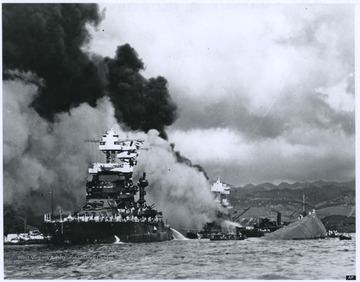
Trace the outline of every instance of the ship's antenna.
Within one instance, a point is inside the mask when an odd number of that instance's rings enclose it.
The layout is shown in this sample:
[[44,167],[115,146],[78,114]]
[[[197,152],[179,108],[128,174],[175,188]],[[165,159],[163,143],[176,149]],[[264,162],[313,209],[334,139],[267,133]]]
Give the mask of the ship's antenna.
[[305,195],[303,192],[303,214],[305,214]]

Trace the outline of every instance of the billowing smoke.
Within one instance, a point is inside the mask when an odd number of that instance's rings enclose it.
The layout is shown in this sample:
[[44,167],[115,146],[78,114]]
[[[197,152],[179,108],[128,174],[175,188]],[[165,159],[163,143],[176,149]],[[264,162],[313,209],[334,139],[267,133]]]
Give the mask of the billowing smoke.
[[3,45],[4,79],[3,90],[4,136],[4,204],[23,214],[30,211],[36,214],[47,212],[50,208],[50,190],[54,192],[55,210],[72,211],[83,204],[88,165],[104,157],[96,143],[84,143],[84,139],[95,138],[112,127],[120,131],[138,130],[146,132],[151,129],[149,136],[151,147],[148,151],[143,152],[137,172],[137,176],[146,170],[150,184],[147,200],[148,204],[155,203],[158,210],[162,210],[168,219],[177,226],[199,227],[205,222],[214,218],[219,207],[215,204],[205,175],[174,151],[171,145],[153,132],[159,132],[161,137],[166,138],[165,128],[174,122],[177,108],[168,91],[166,78],[161,77],[146,79],[139,73],[145,66],[134,49],[128,44],[118,47],[114,58],[104,58],[84,51],[91,38],[86,28],[87,24],[97,25],[102,17],[96,4],[3,4]]
[[34,213],[47,212],[50,208],[50,191],[54,190],[55,206],[67,210],[72,210],[83,203],[87,170],[89,163],[103,157],[101,153],[97,153],[97,144],[84,144],[84,138],[97,137],[107,129],[116,124],[113,114],[113,108],[107,97],[99,100],[96,108],[91,107],[87,104],[82,104],[70,112],[56,115],[52,124],[41,117],[30,105],[37,93],[38,87],[34,84],[24,82],[32,74],[23,75],[23,80],[17,79],[4,82],[3,88],[4,144],[3,149],[4,171],[4,205],[14,204],[19,211],[29,207]]
[[23,71],[30,71],[45,81],[39,86],[38,93],[31,104],[39,115],[52,122],[56,114],[62,112],[67,112],[85,102],[94,108],[99,98],[108,95],[115,108],[115,115],[118,121],[127,125],[130,129],[147,131],[153,128],[158,130],[166,138],[165,127],[172,124],[176,118],[176,112],[177,108],[168,92],[166,79],[162,77],[146,79],[139,72],[145,67],[135,50],[128,44],[118,47],[114,59],[91,55],[84,51],[91,38],[87,29],[87,24],[97,26],[104,16],[99,13],[97,4],[3,4],[3,47],[4,79],[13,79],[15,74],[8,71],[16,69]]
[[176,106],[172,100],[167,88],[167,81],[164,77],[151,78],[147,80],[138,72],[145,67],[143,62],[139,59],[137,53],[129,44],[125,44],[117,49],[115,59],[105,58],[108,69],[109,78],[108,91],[116,110],[115,115],[118,120],[124,120],[129,127],[133,130],[140,129],[146,132],[151,129],[155,129],[159,131],[162,137],[166,137],[164,127],[173,123],[176,118]]
[[98,66],[81,48],[90,41],[90,36],[86,28],[87,23],[91,24],[96,26],[101,20],[97,5],[93,4],[86,5],[78,4],[3,4],[3,63],[5,71],[11,69],[17,69],[34,72],[46,82],[39,88],[39,92],[31,104],[41,116],[47,119],[53,119],[56,113],[67,111],[83,102],[87,102],[94,107],[98,98],[104,95],[104,81],[100,74]]
[[36,81],[37,77],[29,73],[16,73],[19,78],[4,82],[4,94],[3,98],[4,114],[4,205],[11,205],[19,212],[23,210],[31,211],[36,214],[50,211],[50,191],[54,190],[55,210],[72,211],[84,203],[85,182],[87,175],[87,168],[90,163],[104,159],[103,153],[99,152],[97,143],[84,143],[84,139],[98,138],[101,133],[112,127],[125,137],[147,138],[146,150],[141,151],[138,165],[134,174],[134,180],[138,180],[144,171],[150,184],[147,190],[147,203],[150,205],[154,203],[157,209],[163,211],[165,216],[175,227],[194,228],[200,228],[206,222],[215,219],[219,206],[215,204],[206,175],[184,161],[179,162],[179,154],[174,151],[172,144],[159,137],[157,130],[150,130],[147,136],[141,133],[125,132],[117,125],[113,106],[107,97],[100,99],[96,107],[92,107],[85,103],[67,113],[57,114],[51,123],[41,117],[30,105],[37,93],[38,85],[27,81]]
[[150,130],[147,138],[148,150],[144,150],[141,154],[134,175],[134,179],[138,179],[146,171],[149,184],[147,191],[147,204],[156,203],[156,208],[163,211],[165,216],[170,222],[174,226],[178,228],[200,228],[207,222],[215,219],[220,207],[215,202],[210,190],[209,183],[204,174],[186,164],[177,161],[177,157],[170,144],[158,136],[157,130]]

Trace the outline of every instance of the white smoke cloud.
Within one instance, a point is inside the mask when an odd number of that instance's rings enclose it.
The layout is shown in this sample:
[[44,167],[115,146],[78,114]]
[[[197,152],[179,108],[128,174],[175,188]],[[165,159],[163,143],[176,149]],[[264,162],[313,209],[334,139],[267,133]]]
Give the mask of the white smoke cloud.
[[210,186],[205,176],[196,169],[185,164],[178,162],[175,154],[168,142],[158,137],[158,133],[155,129],[148,132],[147,142],[149,146],[149,149],[141,153],[138,161],[138,165],[134,173],[134,178],[139,178],[143,172],[146,172],[149,183],[147,190],[147,205],[155,203],[158,210],[163,211],[166,219],[168,219],[173,226],[179,228],[198,228],[202,227],[204,223],[214,219],[216,211],[219,210],[219,206],[214,202],[213,196],[210,190]]
[[[31,204],[31,209],[35,214],[48,212],[51,206],[50,201],[49,190],[54,190],[55,206],[57,210],[72,211],[85,202],[85,184],[87,176],[87,168],[93,162],[105,159],[103,154],[99,152],[97,143],[85,143],[84,139],[98,139],[100,134],[112,128],[117,131],[122,138],[137,138],[146,139],[149,149],[142,151],[134,176],[135,181],[146,171],[149,183],[148,194],[146,198],[148,204],[155,204],[156,209],[164,212],[164,217],[170,221],[172,225],[179,227],[200,227],[206,222],[214,218],[219,206],[214,203],[209,184],[205,176],[196,169],[178,161],[170,143],[158,137],[158,132],[154,130],[150,131],[148,135],[142,132],[126,132],[116,123],[113,106],[107,98],[99,100],[96,108],[83,104],[67,113],[58,114],[52,124],[48,122],[39,116],[31,106],[31,102],[36,97],[38,89],[36,85],[28,82],[23,75],[22,78],[4,82],[4,97],[3,101],[4,113],[4,201],[5,205],[9,204],[18,209],[28,208]],[[42,194],[48,195],[43,198]]]
[[103,155],[97,152],[97,144],[84,143],[84,139],[97,138],[100,134],[116,124],[113,107],[107,98],[99,100],[96,109],[84,104],[72,109],[70,113],[63,113],[56,115],[55,122],[50,123],[40,117],[30,105],[37,94],[38,89],[36,85],[27,81],[25,75],[21,78],[4,82],[3,87],[4,144],[3,148],[4,172],[4,204],[12,204],[16,208],[28,207],[31,203],[31,209],[35,212],[44,212],[49,211],[49,198],[40,196],[54,189],[55,205],[64,209],[72,210],[83,203],[85,192],[85,183],[88,165]]

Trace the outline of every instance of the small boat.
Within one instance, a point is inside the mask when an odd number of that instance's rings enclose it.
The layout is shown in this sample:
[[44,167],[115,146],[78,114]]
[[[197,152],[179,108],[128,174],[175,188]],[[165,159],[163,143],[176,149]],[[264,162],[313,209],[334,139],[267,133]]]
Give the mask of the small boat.
[[262,237],[266,234],[270,232],[270,230],[266,229],[251,227],[236,227],[237,231],[241,232],[243,235],[249,238],[252,237]]
[[234,240],[242,240],[246,239],[246,236],[238,234],[229,234],[217,233],[215,234],[211,234],[210,239],[212,241],[217,241]]
[[353,238],[348,234],[340,234],[339,237],[340,240],[350,240]]
[[188,233],[187,231],[186,237],[189,239],[199,239],[199,235],[197,233],[190,231]]

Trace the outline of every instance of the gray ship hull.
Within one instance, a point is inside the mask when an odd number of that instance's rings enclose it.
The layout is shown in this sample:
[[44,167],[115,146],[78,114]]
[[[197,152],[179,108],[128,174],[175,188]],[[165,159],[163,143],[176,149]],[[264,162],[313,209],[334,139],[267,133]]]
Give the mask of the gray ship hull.
[[327,233],[325,228],[323,224],[319,218],[314,214],[310,214],[299,220],[279,229],[274,232],[266,234],[263,239],[276,240],[293,240],[314,239],[325,238]]
[[74,244],[109,243],[113,243],[117,241],[126,242],[156,242],[172,240],[173,238],[171,229],[162,222],[155,223],[145,222],[80,222],[76,221],[70,222],[66,221],[62,222],[56,221],[58,222],[47,222],[44,227],[45,231],[44,233],[51,236],[51,243],[56,244]]

